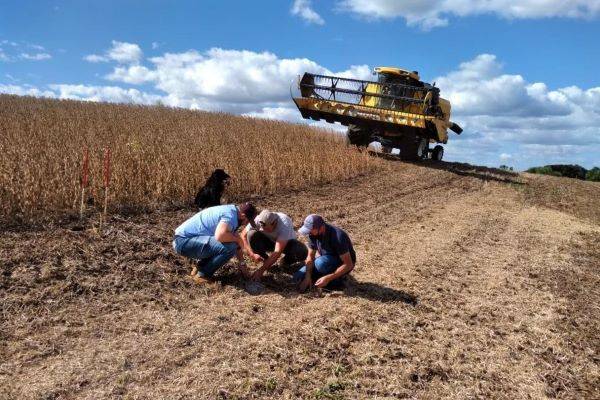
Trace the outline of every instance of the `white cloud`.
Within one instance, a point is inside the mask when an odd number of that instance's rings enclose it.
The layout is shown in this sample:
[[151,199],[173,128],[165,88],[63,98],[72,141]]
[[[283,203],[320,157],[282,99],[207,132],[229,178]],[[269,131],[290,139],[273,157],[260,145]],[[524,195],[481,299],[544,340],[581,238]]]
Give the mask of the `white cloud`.
[[153,104],[163,100],[163,97],[158,95],[145,93],[136,89],[126,89],[115,86],[95,86],[81,85],[59,84],[48,85],[54,92],[56,97],[62,99],[68,99],[92,101],[100,101],[120,103]]
[[139,45],[133,43],[121,42],[113,40],[112,43],[112,47],[106,51],[104,55],[99,55],[93,54],[85,56],[83,59],[91,63],[114,61],[120,64],[135,64],[139,63],[143,56],[143,53]]
[[492,113],[497,116],[502,115],[525,116],[560,115],[567,115],[571,112],[570,105],[559,92],[549,92],[544,84],[538,83],[528,84],[521,75],[513,75],[501,74],[502,66],[496,59],[495,55],[483,54],[470,61],[462,63],[457,70],[435,80],[449,98],[455,110],[465,115],[479,115]]
[[151,45],[152,49],[158,49],[160,47],[160,43],[158,42],[152,42]]
[[279,120],[296,123],[302,122],[302,118],[296,109],[288,107],[265,107],[258,111],[254,111],[243,114],[243,115],[256,118]]
[[166,93],[175,105],[193,104],[210,109],[221,108],[228,109],[237,108],[243,112],[247,109],[255,110],[265,107],[278,107],[281,102],[289,103],[291,83],[296,76],[309,72],[338,75],[357,78],[363,78],[370,75],[370,68],[366,66],[351,66],[348,70],[335,73],[309,59],[302,58],[290,59],[282,59],[269,52],[260,53],[242,50],[229,50],[214,48],[202,53],[192,50],[182,53],[167,53],[159,57],[150,58],[151,68],[139,65],[123,67],[118,66],[106,77],[110,80],[134,84],[147,83]]
[[291,10],[292,15],[299,16],[307,22],[319,25],[324,25],[325,21],[321,16],[312,9],[311,0],[294,0]]
[[33,54],[29,53],[21,53],[18,58],[31,61],[38,61],[50,59],[53,57],[50,54],[46,53],[37,53]]
[[115,67],[111,74],[107,75],[107,79],[114,81],[119,81],[131,84],[142,84],[146,82],[152,81],[155,77],[155,72],[151,71],[147,68],[141,65],[132,65],[128,67]]
[[523,0],[519,1],[507,0],[411,0],[404,1],[391,0],[341,0],[337,3],[339,9],[370,19],[385,19],[404,18],[409,26],[416,25],[426,30],[433,28],[448,25],[448,16],[456,16],[461,17],[484,14],[494,14],[507,19],[544,18],[560,17],[573,18],[592,18],[600,15],[600,0]]
[[165,100],[163,96],[148,93],[135,89],[129,89],[113,86],[96,86],[84,85],[54,84],[48,85],[48,89],[42,89],[29,85],[6,85],[0,84],[0,93],[25,96],[46,97],[50,98],[105,102],[145,104],[147,105],[156,104]]
[[[2,40],[0,43],[0,62],[15,62],[20,60],[29,61],[39,61],[51,59],[52,55],[46,51],[44,47],[40,45],[23,42],[20,43],[7,40]],[[32,52],[27,50],[36,50]]]
[[8,85],[0,84],[0,93],[24,96],[47,97],[56,97],[56,94],[54,92],[46,90],[41,90],[35,87],[28,85]]
[[462,63],[458,69],[435,79],[443,96],[452,102],[452,118],[466,129],[462,136],[451,135],[448,154],[476,162],[485,162],[497,157],[507,162],[506,154],[512,155],[510,162],[521,168],[533,165],[564,162],[571,153],[572,163],[577,161],[591,165],[600,161],[596,155],[600,148],[600,87],[585,89],[573,86],[551,90],[545,83],[538,82],[530,83],[523,76],[504,74],[502,66],[493,55],[482,54],[467,62]]
[[107,62],[110,60],[107,57],[94,54],[90,54],[92,55],[87,55],[83,57],[84,60],[92,63]]
[[107,54],[110,59],[123,64],[132,63],[136,63],[140,61],[143,55],[141,48],[136,44],[124,42],[112,41],[113,47],[109,50]]

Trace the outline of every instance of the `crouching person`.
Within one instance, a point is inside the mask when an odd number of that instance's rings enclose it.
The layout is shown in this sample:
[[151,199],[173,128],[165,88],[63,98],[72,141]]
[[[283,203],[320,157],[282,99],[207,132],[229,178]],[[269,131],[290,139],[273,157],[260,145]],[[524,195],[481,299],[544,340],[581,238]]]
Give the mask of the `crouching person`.
[[239,206],[233,205],[225,205],[206,208],[193,216],[178,227],[175,231],[173,246],[177,253],[198,262],[192,273],[192,279],[199,284],[209,283],[215,272],[237,254],[240,271],[246,278],[250,275],[243,258],[243,241],[236,231],[238,227],[252,222],[256,215],[256,208],[250,202]]
[[264,210],[255,218],[255,224],[253,228],[249,225],[242,231],[241,236],[245,246],[246,251],[253,260],[258,262],[263,261],[262,266],[253,273],[253,280],[260,280],[266,271],[270,269],[283,255],[283,263],[288,265],[305,260],[307,256],[308,250],[304,244],[297,240],[297,236],[294,230],[293,223],[290,217],[283,213]]
[[302,293],[313,284],[317,287],[322,288],[331,287],[338,288],[343,286],[342,278],[353,270],[356,260],[356,255],[349,237],[347,233],[341,229],[325,222],[321,216],[311,213],[305,220],[303,225],[298,232],[303,235],[308,235],[309,241],[309,250],[305,265],[294,274],[294,281],[299,284],[299,289]]

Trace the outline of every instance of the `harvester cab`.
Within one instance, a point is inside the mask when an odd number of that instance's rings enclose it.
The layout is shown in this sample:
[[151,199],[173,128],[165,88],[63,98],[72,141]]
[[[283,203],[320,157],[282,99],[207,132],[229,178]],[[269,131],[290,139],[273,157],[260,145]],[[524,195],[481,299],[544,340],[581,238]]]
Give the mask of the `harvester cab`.
[[[418,72],[391,67],[377,67],[373,70],[377,80],[367,81],[307,73],[299,77],[292,85],[292,98],[304,118],[316,120],[324,120],[330,123],[338,122],[348,127],[347,136],[349,144],[360,146],[366,146],[375,141],[380,143],[383,152],[390,152],[394,148],[400,149],[400,158],[407,160],[418,160],[428,158],[442,160],[444,149],[439,143],[445,144],[448,140],[448,128],[458,134],[463,131],[457,124],[450,121],[451,106],[449,101],[440,97],[439,87],[421,81]],[[439,144],[430,150],[430,143]]]

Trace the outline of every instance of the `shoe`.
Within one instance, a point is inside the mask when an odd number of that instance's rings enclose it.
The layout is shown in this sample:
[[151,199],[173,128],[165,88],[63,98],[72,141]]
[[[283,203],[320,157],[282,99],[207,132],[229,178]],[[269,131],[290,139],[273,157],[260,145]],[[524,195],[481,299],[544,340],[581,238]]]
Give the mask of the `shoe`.
[[202,285],[202,286],[206,285],[210,285],[214,284],[214,281],[211,279],[197,275],[196,273],[195,275],[191,276],[192,281],[198,285]]

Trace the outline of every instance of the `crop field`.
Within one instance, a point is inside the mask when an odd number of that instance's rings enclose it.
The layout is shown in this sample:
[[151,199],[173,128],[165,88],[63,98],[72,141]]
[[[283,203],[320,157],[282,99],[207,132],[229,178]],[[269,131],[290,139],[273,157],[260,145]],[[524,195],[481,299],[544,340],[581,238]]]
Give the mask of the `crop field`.
[[[213,169],[222,167],[234,178],[229,192],[230,200],[237,200],[249,196],[299,188],[368,173],[377,168],[377,161],[363,153],[348,150],[342,137],[304,126],[223,114],[159,107],[133,106],[50,100],[0,95],[0,221],[9,222],[44,218],[53,213],[77,213],[80,203],[84,153],[88,152],[89,187],[84,202],[93,204],[91,210],[103,207],[106,170],[109,178],[108,203],[112,210],[151,209],[167,205],[180,205],[191,201],[196,191]],[[104,168],[107,149],[110,153],[108,169]]]
[[[45,209],[77,214],[81,147],[86,143],[93,148],[93,189],[102,194],[101,151],[108,138],[114,153],[113,206],[103,231],[94,228],[95,213],[83,220],[55,219],[39,225],[12,223],[0,231],[0,399],[558,399],[599,399],[600,389],[600,184],[447,162],[406,163],[372,157],[345,147],[334,137],[300,126],[213,114],[164,109],[43,101],[3,97],[2,101],[14,111],[0,110],[2,129],[11,125],[11,140],[3,139],[2,179],[3,215],[10,218],[17,212],[35,220]],[[343,291],[299,294],[290,282],[292,270],[279,266],[264,276],[266,292],[251,296],[231,265],[218,272],[219,286],[208,288],[195,286],[189,278],[189,264],[171,250],[172,230],[195,212],[182,204],[220,158],[236,178],[228,196],[239,200],[252,199],[259,207],[287,213],[298,227],[303,217],[314,211],[349,232],[357,253],[357,264]],[[138,207],[148,211],[132,213],[120,210],[118,204]],[[199,155],[200,149],[212,148],[209,160]],[[252,146],[238,142],[247,136]],[[179,207],[160,207],[171,202]]]

